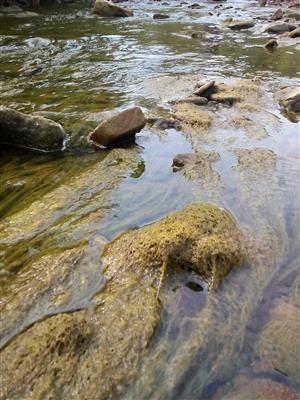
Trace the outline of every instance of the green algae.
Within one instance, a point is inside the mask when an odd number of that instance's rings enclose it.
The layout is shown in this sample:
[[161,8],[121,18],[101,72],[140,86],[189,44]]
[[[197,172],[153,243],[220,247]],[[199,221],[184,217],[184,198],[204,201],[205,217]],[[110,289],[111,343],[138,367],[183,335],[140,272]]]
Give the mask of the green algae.
[[[141,359],[148,353],[148,346],[160,320],[161,304],[158,298],[158,291],[166,277],[160,278],[162,263],[167,265],[166,275],[181,268],[194,270],[203,280],[210,280],[215,289],[233,267],[241,265],[245,261],[240,233],[232,216],[228,211],[209,204],[191,204],[181,211],[173,213],[152,225],[126,232],[106,246],[102,259],[102,266],[106,282],[104,289],[93,297],[94,305],[91,310],[53,316],[40,321],[32,321],[31,325],[18,327],[20,333],[16,337],[16,324],[31,312],[36,315],[35,305],[47,300],[52,307],[52,314],[61,304],[60,291],[65,297],[70,287],[70,278],[79,267],[82,257],[82,249],[69,250],[56,257],[45,257],[20,274],[4,300],[2,321],[6,331],[2,332],[3,336],[10,334],[11,339],[1,352],[2,368],[2,395],[13,399],[59,396],[66,398],[100,399],[115,398],[139,375]],[[17,369],[13,377],[11,369]],[[74,277],[71,281],[74,287]]]

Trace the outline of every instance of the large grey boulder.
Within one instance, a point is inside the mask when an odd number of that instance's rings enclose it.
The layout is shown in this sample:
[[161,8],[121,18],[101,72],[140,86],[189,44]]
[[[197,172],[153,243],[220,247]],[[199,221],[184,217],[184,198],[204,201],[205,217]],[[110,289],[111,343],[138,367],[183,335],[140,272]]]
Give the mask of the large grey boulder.
[[146,120],[144,115],[142,111],[139,107],[133,107],[122,112],[100,123],[96,128],[89,136],[89,140],[93,142],[102,146],[109,147],[119,143],[130,141],[134,141],[136,133],[140,131],[146,124]]
[[133,15],[133,13],[131,10],[120,7],[114,4],[109,1],[103,0],[96,0],[93,9],[93,13],[104,17],[128,17]]
[[266,32],[276,34],[281,34],[283,33],[292,31],[298,27],[294,24],[289,23],[285,22],[281,22],[279,23],[275,23],[267,27]]
[[16,146],[28,148],[43,151],[54,151],[61,150],[66,136],[64,129],[60,124],[46,118],[24,114],[15,110],[0,105],[0,143],[4,143]]

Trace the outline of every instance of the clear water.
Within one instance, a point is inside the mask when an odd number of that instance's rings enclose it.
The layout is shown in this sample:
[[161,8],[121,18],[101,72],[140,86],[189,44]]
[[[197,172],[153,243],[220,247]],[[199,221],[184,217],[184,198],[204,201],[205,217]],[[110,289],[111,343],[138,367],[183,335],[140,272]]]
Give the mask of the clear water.
[[[95,272],[95,240],[102,235],[110,240],[125,229],[150,223],[192,201],[210,201],[230,209],[242,227],[246,225],[258,233],[268,223],[281,246],[276,255],[278,261],[263,272],[257,267],[233,273],[223,289],[213,296],[210,304],[204,306],[206,293],[188,293],[185,305],[174,315],[165,318],[153,343],[152,355],[144,364],[144,375],[128,393],[128,398],[179,399],[209,398],[220,384],[230,380],[241,367],[248,368],[251,363],[252,340],[246,332],[260,330],[253,326],[254,319],[264,320],[264,311],[254,318],[261,306],[260,301],[270,292],[274,293],[262,310],[269,308],[282,289],[282,275],[298,256],[299,212],[299,127],[282,116],[277,108],[269,110],[277,122],[267,127],[268,136],[260,140],[236,136],[229,127],[219,130],[213,138],[202,144],[204,148],[219,151],[221,158],[213,167],[218,177],[216,184],[207,186],[172,170],[172,159],[177,154],[196,150],[200,147],[198,142],[175,130],[157,131],[147,127],[137,136],[136,145],[109,151],[97,151],[87,147],[84,137],[107,112],[135,104],[141,106],[149,116],[167,114],[169,106],[150,84],[158,77],[195,74],[204,78],[242,77],[260,79],[260,86],[270,93],[282,84],[296,84],[299,73],[299,50],[293,45],[282,46],[275,52],[269,52],[262,46],[268,36],[258,31],[231,32],[216,29],[221,20],[232,14],[231,8],[217,16],[212,2],[205,5],[214,14],[210,17],[204,9],[192,10],[173,0],[170,6],[136,2],[131,4],[135,11],[134,18],[107,20],[91,15],[89,6],[71,5],[39,9],[36,17],[0,17],[0,103],[25,112],[39,112],[62,123],[72,136],[74,147],[61,155],[35,154],[4,147],[0,148],[0,277],[5,291],[18,273],[33,261],[60,248],[65,249],[85,242],[91,262],[85,270],[88,279],[93,279]],[[266,175],[243,177],[236,172],[237,161],[233,151],[235,147],[251,148],[257,146],[271,149],[278,155],[276,169]],[[236,16],[245,18],[265,12],[249,2],[235,2]],[[205,339],[206,348],[191,356],[189,346],[200,342],[199,330],[210,337]],[[185,318],[191,321],[183,332],[189,340],[184,340],[181,336],[168,340]],[[172,361],[159,375],[153,370],[152,363],[159,351],[162,365]],[[171,19],[153,22],[152,13],[162,11],[169,13]],[[190,304],[201,304],[200,311],[186,318]],[[190,39],[190,30],[203,32],[202,39]],[[38,311],[41,318],[49,312],[49,304]],[[92,292],[98,290],[98,286],[86,290],[87,303]],[[205,326],[201,321],[202,311],[210,317]],[[174,373],[177,360],[182,362],[183,369]],[[214,365],[228,366],[230,373],[219,370]],[[177,97],[175,87],[166,94]],[[295,388],[299,384],[286,380]],[[216,329],[223,334],[212,335]]]

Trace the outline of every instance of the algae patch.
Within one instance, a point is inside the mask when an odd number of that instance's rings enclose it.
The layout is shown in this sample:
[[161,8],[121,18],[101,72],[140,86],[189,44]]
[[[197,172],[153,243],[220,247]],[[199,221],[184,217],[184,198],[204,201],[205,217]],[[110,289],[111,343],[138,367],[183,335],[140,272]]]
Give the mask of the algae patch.
[[[226,210],[210,204],[199,203],[190,205],[181,211],[172,213],[161,220],[145,227],[125,232],[105,247],[102,262],[106,283],[102,291],[94,295],[90,307],[77,312],[61,313],[36,322],[10,340],[0,353],[3,366],[2,371],[2,396],[9,399],[30,398],[52,398],[111,399],[120,398],[121,393],[140,375],[141,360],[148,354],[150,342],[160,321],[161,303],[158,299],[159,289],[163,290],[164,281],[168,275],[186,269],[191,269],[203,279],[209,281],[215,288],[233,267],[242,265],[245,259],[241,234],[232,215]],[[36,284],[31,290],[32,298],[41,299],[47,291],[47,283],[51,281],[51,286],[68,286],[69,282],[63,268],[62,273],[58,273],[59,268],[49,268],[52,258],[44,258],[44,273],[51,273],[45,286]],[[82,259],[81,251],[70,251],[65,254],[65,259],[58,257],[66,266],[77,263]],[[16,294],[15,306],[21,305],[28,288],[24,284],[18,287],[16,279]],[[21,309],[13,323],[20,323],[26,310]],[[9,312],[4,315],[3,323],[11,317]],[[29,278],[34,269],[28,269]]]

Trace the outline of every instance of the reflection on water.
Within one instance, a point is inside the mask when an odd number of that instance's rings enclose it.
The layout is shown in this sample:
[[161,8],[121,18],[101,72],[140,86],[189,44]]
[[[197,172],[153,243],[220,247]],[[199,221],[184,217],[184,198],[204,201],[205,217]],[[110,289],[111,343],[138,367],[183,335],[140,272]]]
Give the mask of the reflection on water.
[[[8,336],[6,340],[29,324],[52,313],[84,307],[103,283],[96,260],[100,252],[95,250],[102,235],[110,240],[123,230],[155,221],[169,212],[193,201],[211,201],[232,211],[244,231],[249,233],[249,248],[258,249],[247,268],[232,273],[218,292],[207,296],[206,284],[196,281],[168,282],[165,295],[166,301],[162,321],[143,366],[143,374],[123,399],[181,399],[212,398],[220,386],[233,378],[241,368],[249,372],[254,358],[254,341],[266,319],[266,311],[279,296],[289,276],[296,277],[298,273],[293,262],[299,253],[298,239],[299,231],[299,149],[297,125],[288,121],[275,110],[270,95],[266,95],[266,114],[257,114],[257,120],[265,129],[262,134],[256,131],[256,125],[234,130],[224,122],[209,135],[188,135],[172,130],[160,132],[148,127],[137,136],[136,145],[107,151],[70,151],[63,155],[38,155],[4,147],[0,149],[0,256],[0,276],[6,296],[18,273],[39,264],[41,259],[67,249],[84,248],[86,257],[68,283],[69,297],[62,306],[53,306],[51,296],[47,295]],[[259,32],[234,33],[217,29],[216,25],[230,14],[230,10],[210,17],[201,10],[191,10],[176,4],[164,8],[172,17],[166,21],[152,22],[152,14],[157,5],[132,3],[136,10],[135,17],[124,20],[104,20],[91,15],[87,7],[76,5],[41,9],[38,18],[0,18],[0,103],[28,112],[38,111],[64,124],[68,131],[83,136],[101,119],[103,111],[135,104],[143,106],[148,114],[165,113],[169,106],[144,88],[144,83],[159,75],[196,74],[206,77],[259,77],[264,92],[278,85],[294,81],[298,74],[297,49],[283,46],[275,53],[269,53],[262,46],[265,37]],[[172,160],[176,154],[196,151],[201,149],[217,151],[221,158],[212,164],[211,175],[205,180],[172,170]],[[244,169],[242,155],[235,150],[255,147],[272,150],[276,160],[264,166],[251,161]],[[240,3],[238,13],[246,18],[254,11]],[[200,39],[190,39],[191,31],[201,32]],[[286,379],[285,383],[296,388],[299,383]]]

